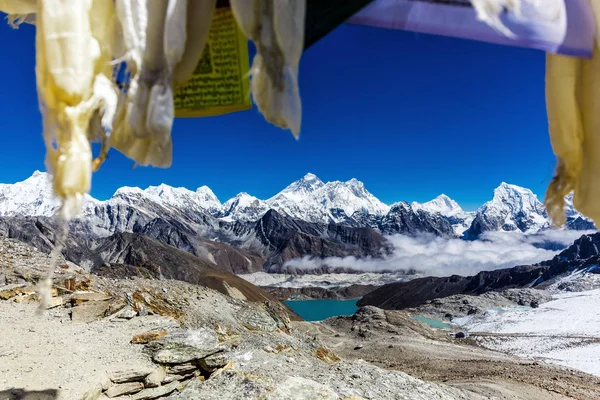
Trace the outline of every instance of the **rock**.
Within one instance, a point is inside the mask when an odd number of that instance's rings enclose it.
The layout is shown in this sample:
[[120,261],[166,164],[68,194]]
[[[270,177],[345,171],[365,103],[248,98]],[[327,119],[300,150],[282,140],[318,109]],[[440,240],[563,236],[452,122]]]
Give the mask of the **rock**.
[[110,380],[115,383],[121,383],[137,381],[142,381],[150,374],[154,371],[154,368],[142,367],[141,368],[131,369],[116,372],[109,375]]
[[36,294],[28,294],[24,295],[19,295],[13,298],[16,303],[29,303],[38,301],[38,298]]
[[135,335],[132,338],[131,343],[134,344],[146,344],[152,341],[158,340],[166,336],[167,332],[163,330],[163,331],[146,332],[141,334]]
[[358,345],[354,347],[354,350],[358,350],[363,348],[363,345],[362,344],[358,344]]
[[129,397],[129,400],[149,400],[154,399],[165,396],[171,393],[176,390],[180,386],[180,382],[175,381],[166,385],[150,389],[145,389],[136,394]]
[[202,369],[208,372],[213,372],[213,371],[226,365],[229,361],[229,356],[225,353],[219,353],[212,355],[200,360],[199,364]]
[[315,356],[321,360],[329,364],[333,364],[338,362],[342,360],[341,359],[329,349],[324,347],[318,347],[316,351]]
[[330,388],[312,380],[300,377],[290,377],[276,386],[275,391],[266,396],[266,400],[338,400],[339,396]]
[[212,330],[201,328],[201,329],[172,333],[160,340],[152,342],[146,345],[152,356],[152,358],[155,362],[165,364],[181,364],[196,360],[202,359],[208,356],[224,350],[224,346],[219,343],[217,334]]
[[103,388],[101,384],[96,384],[93,388],[89,390],[82,396],[82,400],[97,400],[100,396],[102,394]]
[[536,300],[532,300],[530,303],[530,307],[534,308],[538,308],[539,306],[539,302]]
[[106,295],[101,293],[93,292],[77,292],[72,294],[70,298],[70,302],[74,305],[79,305],[85,302],[90,301],[106,301],[112,299],[112,297]]
[[242,323],[246,329],[254,331],[261,331],[272,332],[278,329],[278,325],[276,321],[268,314],[255,309],[254,307],[244,307],[238,312],[236,316]]
[[107,374],[103,374],[100,380],[100,382],[101,386],[104,391],[108,390],[112,385],[112,381],[111,380]]
[[115,318],[126,319],[128,320],[133,318],[137,316],[137,312],[130,306],[128,305],[114,315]]
[[47,305],[46,304],[46,309],[50,309],[58,307],[63,305],[63,301],[62,297],[51,297]]
[[137,393],[144,389],[144,385],[139,382],[126,382],[128,383],[117,384],[110,387],[105,393],[109,398],[113,398],[119,396]]
[[458,332],[454,334],[454,337],[458,339],[462,339],[468,337],[468,333],[464,332]]
[[189,376],[192,376],[190,375],[186,376],[182,375],[171,375],[167,374],[167,375],[163,381],[162,383],[163,385],[176,381],[181,381],[185,379]]
[[3,300],[7,300],[15,296],[20,292],[17,290],[23,288],[27,286],[27,284],[9,284],[11,285],[7,285],[0,287],[0,299]]
[[147,388],[152,388],[160,386],[166,377],[166,372],[164,368],[162,367],[158,367],[144,379],[144,386]]
[[187,364],[174,365],[169,368],[169,373],[174,374],[186,374],[193,371],[198,369],[198,366],[194,364],[190,363],[185,363]]
[[108,301],[90,301],[73,308],[72,307],[71,314],[71,320],[74,322],[89,322],[103,318],[108,310],[110,305]]

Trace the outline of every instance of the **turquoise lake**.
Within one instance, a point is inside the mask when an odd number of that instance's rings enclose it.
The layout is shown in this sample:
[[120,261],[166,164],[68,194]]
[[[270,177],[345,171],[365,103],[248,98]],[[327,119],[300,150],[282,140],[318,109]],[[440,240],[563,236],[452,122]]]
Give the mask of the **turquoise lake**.
[[292,310],[307,321],[320,321],[331,317],[345,315],[353,315],[358,309],[356,303],[359,299],[354,299],[352,300],[310,300],[288,301],[285,302]]
[[418,316],[412,316],[411,318],[429,325],[432,327],[440,329],[450,329],[451,325],[441,321],[417,315]]

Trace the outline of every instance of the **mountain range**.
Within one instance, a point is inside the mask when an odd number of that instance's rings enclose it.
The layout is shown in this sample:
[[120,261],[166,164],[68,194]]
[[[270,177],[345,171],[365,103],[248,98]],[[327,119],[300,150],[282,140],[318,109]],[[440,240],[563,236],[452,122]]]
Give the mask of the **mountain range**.
[[[385,236],[397,234],[416,235],[426,233],[444,237],[462,237],[473,241],[486,231],[516,231],[534,233],[551,228],[544,206],[530,190],[504,183],[494,190],[493,198],[475,212],[466,212],[454,201],[444,194],[426,203],[399,202],[387,205],[368,192],[363,183],[355,179],[325,183],[313,174],[308,174],[265,201],[243,192],[222,204],[209,187],[203,186],[194,191],[184,188],[175,188],[164,184],[143,189],[132,187],[120,187],[110,199],[102,201],[86,196],[81,214],[71,225],[67,258],[89,268],[96,268],[104,263],[119,262],[125,243],[123,233],[133,233],[151,238],[189,253],[216,267],[230,272],[241,273],[261,271],[280,272],[287,261],[305,256],[318,257],[382,257],[394,250]],[[56,225],[52,218],[60,204],[53,198],[48,174],[38,171],[22,182],[0,185],[0,234],[29,242],[46,251],[52,247],[56,233]],[[575,210],[571,200],[567,199],[567,229],[585,230],[594,228],[593,223]]]

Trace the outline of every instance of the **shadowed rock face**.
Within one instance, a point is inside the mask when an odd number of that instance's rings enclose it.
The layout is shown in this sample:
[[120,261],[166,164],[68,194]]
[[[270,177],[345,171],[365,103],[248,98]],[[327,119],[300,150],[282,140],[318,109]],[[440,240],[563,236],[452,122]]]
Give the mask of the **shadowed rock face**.
[[367,256],[380,257],[390,252],[391,248],[386,239],[374,230],[367,228],[357,228],[334,224],[323,225],[295,220],[280,214],[273,210],[269,210],[255,225],[254,230],[257,238],[266,247],[268,254],[264,269],[270,272],[276,272],[288,270],[282,267],[286,261],[307,255],[319,257],[338,257],[351,256],[362,257]]
[[534,265],[520,266],[492,271],[483,271],[474,276],[463,277],[456,275],[448,277],[427,277],[405,282],[394,283],[385,285],[367,294],[358,302],[358,306],[371,305],[386,309],[402,309],[416,307],[423,304],[428,300],[459,294],[467,294],[476,295],[491,291],[515,288],[532,287],[543,288],[554,282],[566,273],[587,268],[600,263],[600,232],[590,235],[585,235],[577,240],[568,248],[557,255],[553,259]]

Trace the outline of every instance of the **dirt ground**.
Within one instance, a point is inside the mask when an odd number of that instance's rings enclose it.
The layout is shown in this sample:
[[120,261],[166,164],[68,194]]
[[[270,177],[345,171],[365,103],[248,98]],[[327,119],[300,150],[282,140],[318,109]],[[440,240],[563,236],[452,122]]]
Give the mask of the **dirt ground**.
[[372,313],[367,312],[353,317],[338,317],[319,323],[297,323],[298,328],[321,340],[341,357],[348,359],[362,359],[384,368],[398,370],[427,381],[440,382],[477,393],[488,398],[530,400],[547,400],[570,399],[587,400],[600,399],[600,378],[570,369],[555,366],[532,360],[524,360],[481,348],[469,339],[460,340],[450,337],[447,331],[437,330],[410,318],[407,313],[399,311],[386,311],[374,309]]
[[[171,318],[156,316],[139,317],[129,320],[104,320],[87,323],[71,323],[66,309],[60,308],[39,315],[35,314],[37,304],[21,304],[2,300],[0,304],[0,400],[11,398],[10,392],[25,389],[29,391],[46,391],[47,395],[41,393],[29,398],[47,399],[78,399],[95,383],[101,380],[103,373],[137,367],[148,367],[153,366],[148,357],[140,351],[139,346],[130,343],[132,336],[153,329],[164,329],[178,325]],[[57,391],[57,397],[52,394]]]

